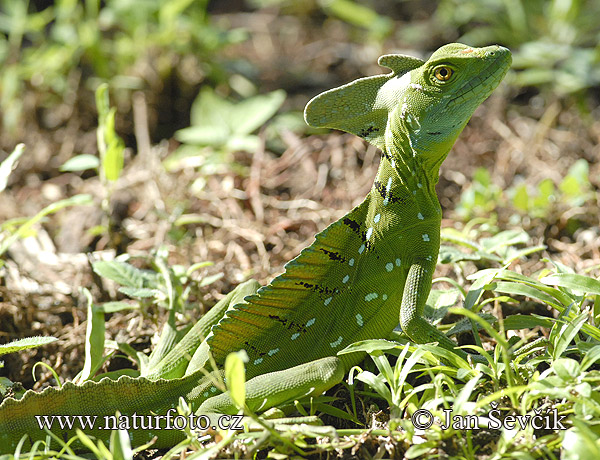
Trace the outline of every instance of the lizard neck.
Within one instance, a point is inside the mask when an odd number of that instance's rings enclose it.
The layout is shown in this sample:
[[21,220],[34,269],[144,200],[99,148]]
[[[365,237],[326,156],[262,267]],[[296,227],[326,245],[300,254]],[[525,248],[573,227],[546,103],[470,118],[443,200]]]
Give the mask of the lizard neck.
[[378,171],[368,201],[369,210],[366,219],[367,226],[372,225],[376,228],[380,226],[381,221],[388,231],[404,231],[414,226],[428,222],[435,228],[441,220],[441,209],[435,189],[439,176],[439,167],[447,153],[417,151],[413,146],[409,136],[395,133],[386,144]]

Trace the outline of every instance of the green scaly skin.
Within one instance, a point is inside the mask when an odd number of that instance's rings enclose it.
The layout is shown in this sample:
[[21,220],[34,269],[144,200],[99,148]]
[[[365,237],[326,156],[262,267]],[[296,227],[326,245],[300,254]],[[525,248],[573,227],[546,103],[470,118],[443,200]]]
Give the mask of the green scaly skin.
[[[403,55],[383,55],[378,62],[393,73],[364,78],[321,94],[308,103],[304,117],[309,125],[339,129],[358,135],[383,150],[383,157],[372,189],[361,204],[315,237],[315,242],[287,265],[284,273],[256,292],[255,281],[240,286],[202,318],[176,346],[140,378],[105,379],[76,386],[68,383],[60,390],[51,388],[39,393],[28,392],[21,400],[6,399],[0,407],[0,452],[12,452],[20,438],[26,434],[25,448],[46,435],[37,428],[34,415],[113,415],[117,409],[123,414],[163,414],[176,405],[183,396],[198,414],[237,412],[227,394],[219,394],[204,369],[210,370],[209,353],[221,367],[228,353],[242,349],[247,351],[247,403],[251,410],[260,411],[309,394],[319,394],[342,380],[346,372],[364,357],[359,353],[335,356],[342,348],[358,340],[388,337],[399,321],[406,334],[416,343],[438,342],[441,346],[465,357],[453,342],[422,318],[439,250],[441,210],[435,191],[440,165],[476,108],[488,97],[505,75],[511,63],[510,51],[501,47],[472,48],[461,44],[449,44],[436,51],[427,62]],[[158,435],[157,447],[169,447],[183,438],[180,432],[172,430],[131,430],[132,444],[139,445]],[[72,437],[75,430],[62,430],[55,424],[53,430],[62,440]],[[85,433],[107,440],[110,431],[85,429]]]

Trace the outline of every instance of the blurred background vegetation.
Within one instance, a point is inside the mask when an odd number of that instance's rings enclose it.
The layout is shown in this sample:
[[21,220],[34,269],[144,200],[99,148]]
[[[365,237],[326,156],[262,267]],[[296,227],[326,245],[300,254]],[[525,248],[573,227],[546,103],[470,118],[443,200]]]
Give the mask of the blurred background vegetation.
[[[442,167],[438,192],[444,212],[444,240],[462,248],[444,248],[436,276],[451,277],[466,286],[466,275],[509,259],[513,270],[531,275],[547,268],[549,257],[558,268],[597,277],[600,264],[599,192],[600,175],[600,1],[591,0],[0,0],[0,343],[34,335],[53,336],[62,339],[38,349],[8,354],[0,374],[31,388],[49,384],[52,374],[48,371],[34,384],[30,371],[36,361],[50,362],[61,378],[73,377],[81,367],[89,299],[106,307],[106,332],[111,361],[98,351],[102,371],[120,370],[133,364],[114,355],[117,348],[146,351],[172,308],[186,325],[239,282],[253,277],[264,283],[313,240],[314,234],[358,204],[371,187],[379,156],[374,148],[352,135],[307,128],[301,114],[310,97],[356,78],[385,71],[375,64],[382,53],[404,53],[424,58],[444,43],[459,41],[475,46],[497,43],[511,48],[515,62],[503,85],[479,108]],[[134,286],[123,282],[123,270],[111,274],[98,268],[117,257],[119,266],[146,270]],[[534,302],[520,301],[508,306],[523,314],[549,312]],[[527,258],[497,255],[509,245],[520,246],[518,255],[529,254]]]
[[[505,82],[475,115],[443,167],[438,193],[450,226],[471,238],[513,227],[525,230],[536,244],[575,268],[588,271],[598,256],[598,212],[600,117],[600,3],[596,0],[142,0],[0,0],[0,162],[1,275],[0,340],[44,332],[44,323],[68,341],[69,328],[85,318],[84,309],[72,310],[69,305],[86,305],[78,286],[92,283],[86,254],[142,256],[165,244],[169,262],[189,266],[198,261],[213,261],[211,288],[185,294],[191,306],[209,302],[249,275],[267,281],[320,230],[360,201],[370,188],[378,159],[375,150],[353,136],[309,129],[302,120],[302,108],[313,95],[358,77],[380,73],[376,57],[386,53],[403,53],[424,57],[445,43],[459,41],[475,46],[499,43],[512,49],[515,63]],[[62,347],[64,376],[70,374],[77,355]],[[106,300],[115,296],[99,284],[93,297]],[[20,365],[14,365],[14,380],[28,380]],[[14,309],[14,305],[36,307],[27,316]]]

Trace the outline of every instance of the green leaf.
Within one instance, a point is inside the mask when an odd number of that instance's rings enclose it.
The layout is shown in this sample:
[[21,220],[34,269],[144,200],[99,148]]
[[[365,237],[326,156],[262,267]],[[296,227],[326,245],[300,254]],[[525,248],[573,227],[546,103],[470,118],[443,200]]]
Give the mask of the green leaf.
[[573,319],[567,317],[566,315],[562,315],[555,324],[550,332],[549,341],[551,346],[549,347],[550,353],[554,360],[560,358],[577,334],[586,321],[588,314],[587,312],[583,312]]
[[469,254],[464,252],[453,246],[441,245],[439,252],[439,259],[440,263],[445,264],[450,264],[463,261],[473,261],[481,259],[481,253],[473,253]]
[[247,355],[244,350],[228,354],[225,361],[225,374],[226,384],[230,394],[231,399],[238,409],[243,409],[245,405],[246,394],[245,383],[245,369],[244,362],[248,360]]
[[127,263],[116,260],[111,261],[97,261],[92,264],[94,272],[101,276],[114,281],[124,286],[134,288],[142,288],[143,284],[144,276],[141,270]]
[[205,277],[200,281],[199,286],[200,287],[204,287],[209,285],[215,282],[220,279],[224,276],[224,273],[216,273],[218,274],[209,275]]
[[571,419],[575,426],[567,430],[564,434],[562,445],[562,460],[584,460],[598,458],[600,457],[600,437],[589,428],[586,422],[580,421],[575,418]]
[[343,410],[337,408],[333,406],[316,401],[311,405],[315,410],[319,411],[331,416],[341,419],[351,421],[357,424],[360,424],[360,422],[357,418]]
[[545,284],[550,285],[554,285],[590,294],[600,295],[600,281],[586,276],[568,273],[559,273],[555,274],[552,274],[542,278],[540,281]]
[[69,159],[60,167],[60,171],[81,171],[89,169],[97,169],[100,165],[100,161],[98,157],[93,155],[87,154],[81,154]]
[[233,133],[240,135],[249,134],[255,131],[273,116],[279,109],[285,100],[287,94],[282,90],[276,90],[267,94],[258,95],[242,101],[238,103],[232,111],[229,123]]
[[[175,138],[180,142],[190,144],[194,144],[218,147],[226,143],[230,135],[230,132],[227,126],[223,125],[217,126],[210,125],[208,126],[192,126],[178,130],[175,134]],[[202,153],[198,149],[197,153]]]
[[513,206],[520,211],[527,212],[529,208],[529,195],[527,191],[527,188],[525,184],[521,184],[515,189],[513,197]]
[[109,301],[95,307],[105,313],[111,313],[128,310],[134,310],[139,309],[139,305],[133,303],[129,303],[118,301]]
[[0,345],[0,356],[6,354],[23,350],[25,349],[34,348],[48,344],[57,341],[58,339],[54,337],[29,337],[21,339],[15,340],[6,344]]
[[90,293],[87,289],[83,288],[83,292],[87,299],[87,319],[85,349],[85,356],[84,367],[78,379],[81,382],[88,380],[95,374],[104,362],[103,356],[104,352],[105,330],[105,322],[104,313],[101,308],[95,307]]
[[530,239],[529,235],[524,230],[506,230],[488,238],[482,238],[480,244],[484,249],[490,252],[496,252],[501,248],[518,244],[528,243]]
[[559,358],[552,363],[552,367],[557,375],[565,382],[573,382],[577,380],[581,373],[581,368],[580,364],[576,361],[572,359],[568,358]]
[[[465,332],[473,331],[473,325],[468,318],[464,318],[456,323],[445,335],[451,336]],[[487,313],[481,313],[481,312],[476,315],[481,318],[490,324],[494,324],[499,320],[494,316]],[[482,326],[478,324],[475,324],[477,330],[481,329]]]
[[393,400],[389,387],[385,384],[385,380],[382,374],[376,376],[372,373],[368,371],[363,371],[354,377],[360,381],[361,381],[367,385],[375,391],[390,404],[392,404]]
[[128,432],[122,428],[118,430],[112,430],[110,438],[110,451],[112,455],[112,460],[133,460],[133,452]]
[[116,133],[115,128],[115,121],[116,109],[112,108],[106,117],[104,129],[104,136],[106,143],[106,150],[102,159],[102,165],[106,179],[115,182],[119,177],[123,168],[124,162],[124,146],[123,142]]
[[130,297],[137,298],[150,298],[154,297],[158,298],[165,297],[161,291],[157,289],[144,288],[124,287],[120,287],[118,290],[126,295]]
[[397,348],[403,348],[401,344],[382,339],[372,339],[370,340],[365,340],[353,343],[338,352],[338,356],[339,355],[357,352],[364,352],[371,353],[375,351],[384,351]]
[[551,306],[559,306],[559,302],[555,298],[543,291],[532,286],[516,282],[497,281],[494,287],[495,292],[513,295],[521,295],[544,302]]
[[505,330],[512,330],[531,329],[539,326],[549,328],[554,324],[554,320],[535,315],[521,315],[517,314],[515,315],[511,315],[504,319],[504,326]]
[[2,192],[6,187],[9,177],[11,173],[16,167],[19,159],[23,153],[25,149],[25,144],[18,144],[13,151],[0,165],[0,192]]

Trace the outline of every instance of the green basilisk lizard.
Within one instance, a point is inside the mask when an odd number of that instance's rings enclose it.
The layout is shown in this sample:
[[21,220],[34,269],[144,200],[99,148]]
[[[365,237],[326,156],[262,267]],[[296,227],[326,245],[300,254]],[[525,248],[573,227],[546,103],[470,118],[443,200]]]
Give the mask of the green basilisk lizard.
[[[338,351],[355,341],[388,337],[398,323],[411,340],[417,343],[438,342],[440,346],[466,356],[452,341],[423,318],[424,306],[430,290],[440,243],[441,209],[435,191],[441,164],[476,108],[488,97],[505,75],[511,63],[511,52],[500,46],[474,48],[461,44],[449,44],[440,48],[426,61],[403,55],[383,55],[378,63],[393,72],[364,78],[316,96],[306,105],[305,120],[312,126],[334,128],[356,134],[382,150],[383,154],[374,185],[362,203],[316,236],[314,242],[285,266],[285,272],[260,290],[255,282],[243,283],[208,312],[161,361],[139,378],[123,377],[75,385],[69,382],[59,389],[49,388],[39,393],[29,391],[19,400],[7,398],[0,407],[0,451],[11,452],[24,436],[24,448],[47,436],[34,416],[73,415],[98,416],[97,426],[60,427],[56,419],[51,430],[63,440],[75,435],[75,427],[106,441],[111,431],[97,428],[104,415],[163,414],[176,407],[182,396],[197,413],[237,413],[228,393],[219,393],[207,371],[212,371],[210,355],[220,367],[228,353],[244,349],[250,359],[247,364],[246,403],[252,411],[261,411],[310,394],[318,394],[340,382],[348,370],[363,358],[358,352],[336,356]],[[158,436],[156,446],[171,446],[183,438],[179,430],[130,430],[133,445],[140,445]]]

